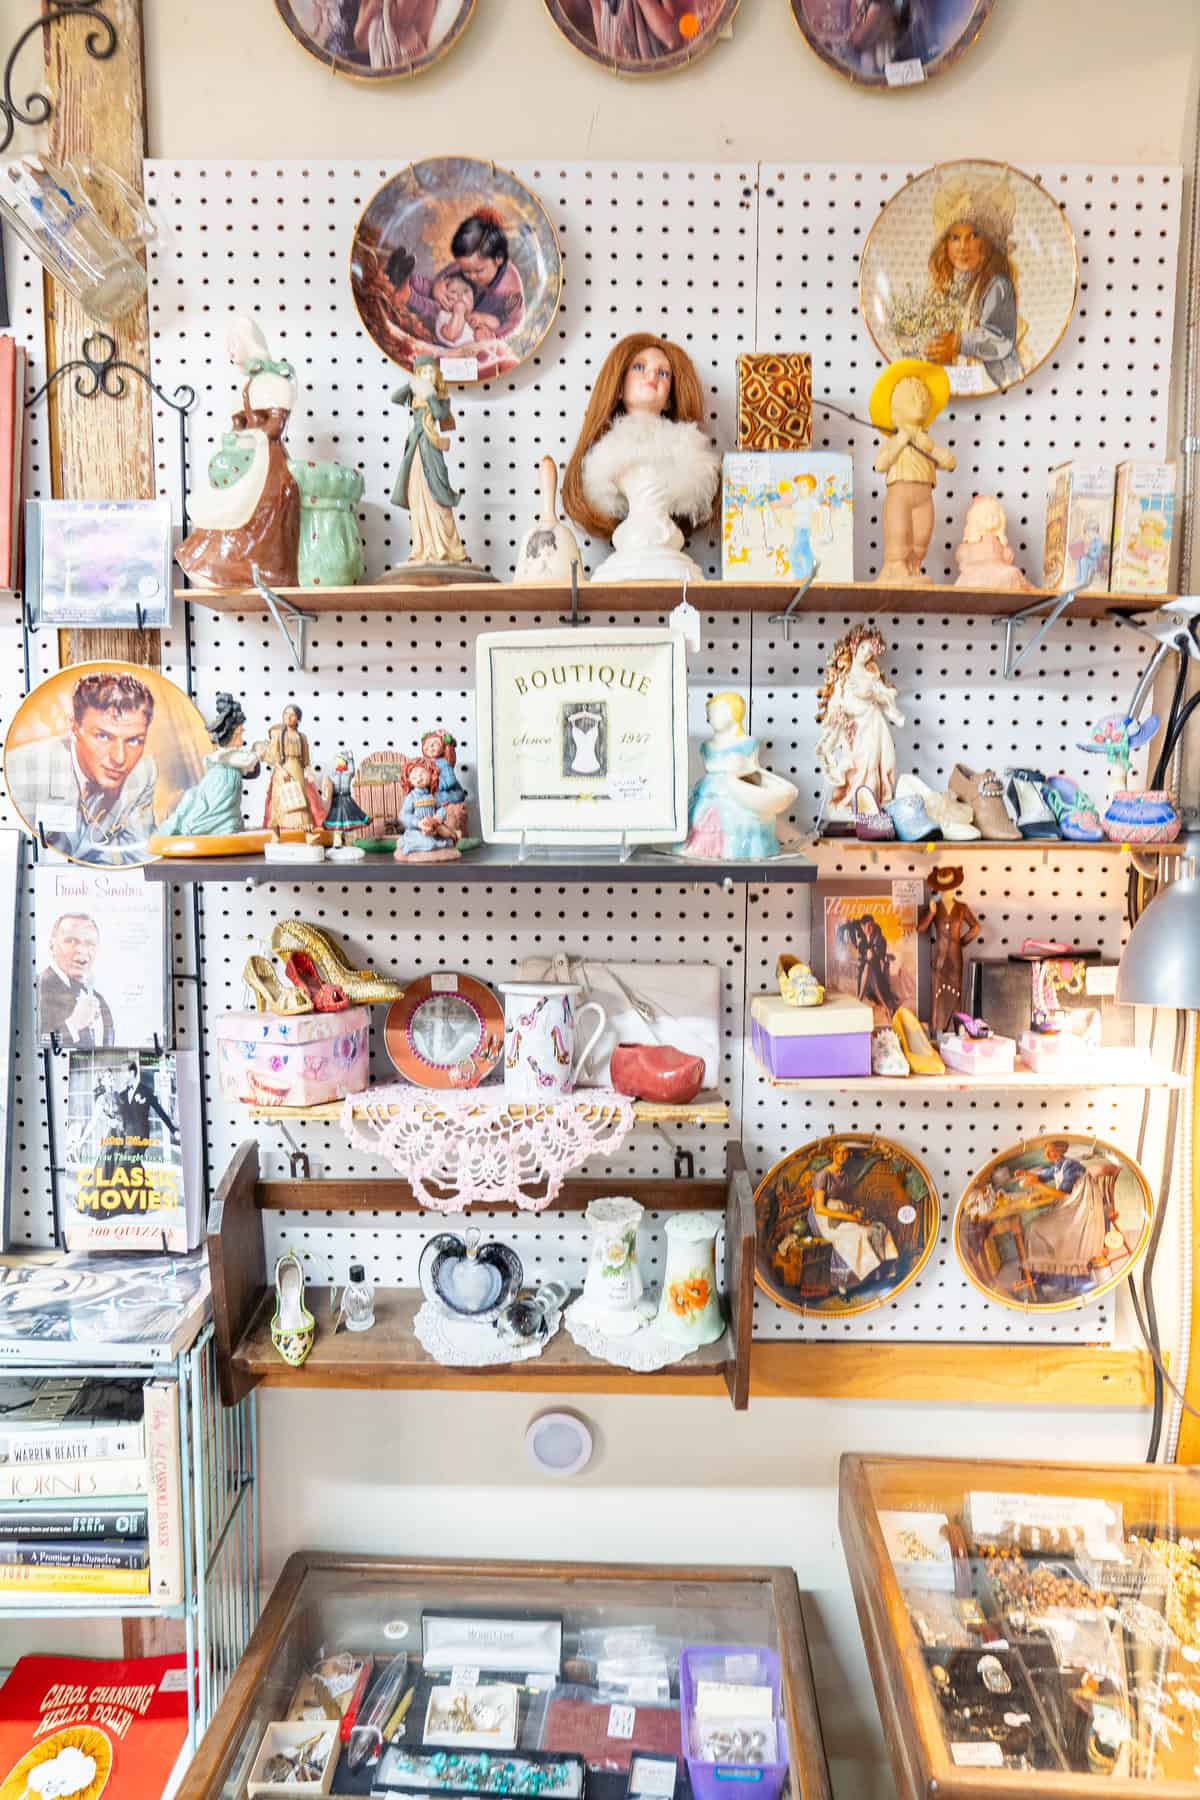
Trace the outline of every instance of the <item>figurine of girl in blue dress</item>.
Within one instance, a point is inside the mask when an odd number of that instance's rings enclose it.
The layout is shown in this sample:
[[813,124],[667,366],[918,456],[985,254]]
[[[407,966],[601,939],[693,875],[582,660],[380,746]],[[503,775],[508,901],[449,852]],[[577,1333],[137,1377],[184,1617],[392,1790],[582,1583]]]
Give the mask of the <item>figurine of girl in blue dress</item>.
[[420,756],[404,760],[402,786],[404,796],[399,815],[400,835],[393,855],[396,861],[429,862],[455,860],[460,857],[458,842],[462,834],[451,814],[459,811],[458,805],[444,805],[439,792],[440,773],[437,763],[428,757]]
[[745,703],[741,695],[724,691],[709,698],[705,715],[713,735],[699,747],[705,771],[689,798],[689,832],[680,854],[705,859],[735,861],[771,858],[781,854],[776,821],[793,803],[799,791],[793,784],[762,769],[758,760],[758,741],[745,732]]
[[150,845],[156,855],[190,855],[201,849],[209,855],[254,853],[261,850],[270,833],[243,830],[242,808],[244,780],[258,776],[266,748],[265,744],[248,745],[245,740],[246,713],[231,693],[217,694],[216,713],[208,728],[215,747],[205,756],[205,773],[199,782],[183,793],[172,811],[158,826]]

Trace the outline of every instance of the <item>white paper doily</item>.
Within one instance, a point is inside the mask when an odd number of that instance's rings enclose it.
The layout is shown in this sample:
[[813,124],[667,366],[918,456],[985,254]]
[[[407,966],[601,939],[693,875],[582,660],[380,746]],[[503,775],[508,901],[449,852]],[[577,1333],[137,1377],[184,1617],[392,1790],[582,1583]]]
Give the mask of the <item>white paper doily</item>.
[[425,1301],[414,1318],[414,1333],[426,1352],[437,1362],[444,1365],[476,1368],[503,1365],[537,1358],[559,1329],[563,1314],[555,1312],[548,1315],[548,1332],[545,1338],[515,1347],[502,1340],[492,1324],[451,1317]]
[[577,1345],[599,1360],[640,1373],[649,1373],[681,1361],[693,1354],[696,1347],[671,1342],[662,1337],[652,1322],[633,1335],[621,1337],[609,1336],[574,1316],[580,1303],[577,1299],[563,1314],[567,1331]]
[[541,1211],[554,1201],[566,1176],[599,1150],[616,1151],[634,1124],[634,1102],[610,1089],[591,1089],[540,1102],[506,1100],[503,1090],[431,1092],[404,1084],[392,1084],[347,1097],[342,1112],[342,1125],[353,1146],[387,1162],[409,1182],[423,1207],[453,1213],[473,1203]]

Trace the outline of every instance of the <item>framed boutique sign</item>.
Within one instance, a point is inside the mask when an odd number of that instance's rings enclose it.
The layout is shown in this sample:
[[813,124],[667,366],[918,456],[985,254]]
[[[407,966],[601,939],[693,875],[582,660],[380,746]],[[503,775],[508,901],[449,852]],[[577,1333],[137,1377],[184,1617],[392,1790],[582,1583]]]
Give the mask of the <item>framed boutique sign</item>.
[[662,629],[572,629],[486,633],[477,640],[477,707],[481,833],[488,842],[591,846],[682,841],[687,830],[687,712],[685,641],[680,632]]

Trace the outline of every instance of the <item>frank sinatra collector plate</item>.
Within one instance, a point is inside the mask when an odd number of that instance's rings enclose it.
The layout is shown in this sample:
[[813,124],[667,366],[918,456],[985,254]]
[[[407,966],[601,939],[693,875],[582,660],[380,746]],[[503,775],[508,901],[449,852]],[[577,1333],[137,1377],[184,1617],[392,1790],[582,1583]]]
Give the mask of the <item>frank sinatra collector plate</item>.
[[921,1162],[899,1144],[873,1135],[850,1133],[831,1136],[805,1144],[782,1159],[764,1177],[755,1193],[757,1236],[756,1281],[782,1307],[824,1320],[847,1318],[885,1304],[916,1279],[936,1245],[940,1220],[938,1200],[930,1175]]
[[511,372],[536,352],[557,313],[562,283],[562,259],[555,230],[540,200],[510,172],[492,163],[450,156],[411,165],[386,182],[369,203],[356,228],[351,257],[351,287],[364,328],[387,357],[410,371],[417,356],[437,356],[447,381],[483,380]]
[[1021,1311],[1046,1312],[1079,1308],[1110,1292],[1133,1268],[1147,1246],[1154,1202],[1143,1171],[1124,1152],[1091,1136],[1064,1132],[1027,1139],[994,1157],[973,1178],[959,1202],[954,1225],[955,1250],[965,1275],[990,1300]]
[[613,73],[635,76],[680,70],[709,50],[721,36],[729,35],[739,0],[546,0],[547,9],[556,27],[579,52]]
[[884,206],[867,238],[860,264],[860,307],[870,335],[887,362],[911,355],[945,365],[954,396],[986,395],[1018,385],[1051,356],[1069,326],[1075,306],[1078,276],[1075,241],[1063,209],[1039,183],[1007,165],[988,161],[963,161],[933,167],[909,181]]
[[793,16],[807,43],[824,62],[857,85],[879,88],[893,88],[918,84],[950,67],[974,42],[995,0],[853,0],[791,0]]
[[301,46],[335,73],[366,81],[384,81],[416,75],[436,62],[453,47],[471,19],[476,0],[274,0],[281,19]]

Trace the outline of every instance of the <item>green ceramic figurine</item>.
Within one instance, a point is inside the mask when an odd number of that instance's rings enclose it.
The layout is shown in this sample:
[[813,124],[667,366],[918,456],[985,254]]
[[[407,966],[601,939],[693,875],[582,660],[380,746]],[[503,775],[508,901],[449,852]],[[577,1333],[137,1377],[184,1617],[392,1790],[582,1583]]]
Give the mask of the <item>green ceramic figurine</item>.
[[355,512],[363,494],[363,478],[359,471],[336,462],[290,459],[288,468],[300,491],[300,534],[298,560],[298,578],[300,587],[346,587],[360,583],[364,572],[363,551]]

